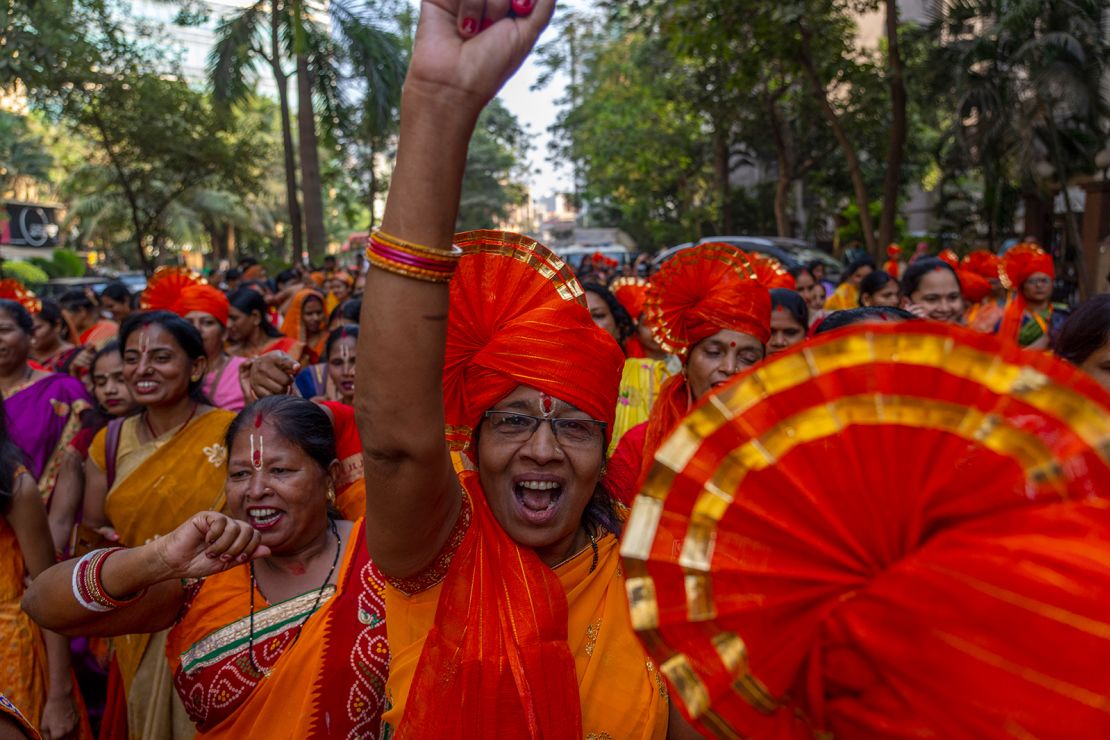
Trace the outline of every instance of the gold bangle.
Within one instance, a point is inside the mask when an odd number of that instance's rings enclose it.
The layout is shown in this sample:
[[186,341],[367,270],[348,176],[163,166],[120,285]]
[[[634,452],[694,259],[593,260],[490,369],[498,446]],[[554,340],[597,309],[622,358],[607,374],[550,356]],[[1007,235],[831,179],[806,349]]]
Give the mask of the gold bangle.
[[432,283],[448,283],[453,275],[453,272],[439,272],[416,267],[395,262],[382,258],[375,254],[368,252],[367,257],[372,266],[400,276]]
[[448,249],[439,249],[410,242],[388,234],[380,229],[376,229],[371,235],[371,239],[375,239],[386,245],[398,250],[414,255],[431,257],[439,259],[458,259],[463,254],[463,250],[457,246],[453,245]]

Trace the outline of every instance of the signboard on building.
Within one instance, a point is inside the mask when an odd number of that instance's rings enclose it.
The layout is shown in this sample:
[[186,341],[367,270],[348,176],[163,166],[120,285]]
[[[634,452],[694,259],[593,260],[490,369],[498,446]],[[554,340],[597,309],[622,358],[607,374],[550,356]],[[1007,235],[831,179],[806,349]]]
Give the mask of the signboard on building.
[[0,244],[17,247],[51,249],[57,246],[58,227],[56,219],[56,207],[30,203],[9,202],[4,204],[4,209],[0,214]]

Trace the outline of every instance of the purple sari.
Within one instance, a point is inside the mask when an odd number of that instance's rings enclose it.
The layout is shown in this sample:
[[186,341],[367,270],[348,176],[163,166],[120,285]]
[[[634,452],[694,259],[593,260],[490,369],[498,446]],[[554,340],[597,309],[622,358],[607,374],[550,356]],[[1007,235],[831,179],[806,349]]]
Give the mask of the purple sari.
[[37,481],[40,492],[46,499],[53,490],[65,448],[80,428],[82,414],[92,408],[91,400],[83,384],[71,376],[60,374],[52,374],[33,382],[7,397],[4,401],[8,432],[13,442],[24,453],[24,463]]

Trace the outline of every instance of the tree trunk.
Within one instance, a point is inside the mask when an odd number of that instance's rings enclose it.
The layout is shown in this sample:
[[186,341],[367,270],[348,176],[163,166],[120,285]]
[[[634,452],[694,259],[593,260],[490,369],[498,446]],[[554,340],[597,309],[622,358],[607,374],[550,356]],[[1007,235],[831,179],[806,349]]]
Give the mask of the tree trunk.
[[281,68],[282,52],[280,38],[280,4],[275,0],[271,5],[271,65],[279,98],[279,107],[281,115],[281,128],[283,146],[287,204],[292,242],[292,261],[296,263],[300,261],[303,250],[301,210],[298,199],[295,157],[292,137],[287,85],[287,76]]
[[781,237],[792,237],[792,231],[786,211],[787,192],[790,186],[792,178],[790,156],[782,119],[774,100],[769,96],[765,96],[772,132],[772,137],[775,147],[778,172],[777,176],[774,203],[774,212],[777,235]]
[[900,178],[907,131],[906,109],[907,105],[903,62],[898,41],[898,11],[897,0],[886,0],[886,31],[888,46],[888,79],[890,91],[892,116],[888,142],[879,231],[878,250],[870,250],[878,265],[884,258],[883,248],[893,241],[900,191]]
[[327,249],[327,237],[324,224],[322,189],[315,121],[312,100],[313,83],[309,69],[303,26],[302,8],[299,0],[294,0],[294,42],[296,57],[298,108],[297,114],[301,180],[309,262],[318,265]]
[[845,131],[837,113],[830,102],[824,85],[817,72],[816,67],[809,50],[811,32],[799,23],[799,29],[802,39],[799,56],[807,80],[824,116],[832,129],[835,137],[846,161],[860,218],[863,236],[867,250],[870,254],[878,254],[878,249],[869,208],[869,201],[858,155]]
[[730,184],[730,152],[727,131],[721,130],[726,127],[718,121],[716,122],[713,142],[714,148],[714,161],[717,180],[720,212],[719,222],[722,235],[731,235],[733,226],[730,198],[731,189]]

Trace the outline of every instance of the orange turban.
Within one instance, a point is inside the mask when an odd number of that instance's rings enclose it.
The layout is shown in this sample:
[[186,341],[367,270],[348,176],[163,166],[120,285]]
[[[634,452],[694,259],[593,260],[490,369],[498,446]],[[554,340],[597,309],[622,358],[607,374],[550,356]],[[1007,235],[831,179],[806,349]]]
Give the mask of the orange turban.
[[1043,273],[1055,279],[1055,272],[1054,263],[1051,255],[1038,246],[1030,243],[1020,243],[1009,250],[1003,257],[1003,274],[1009,282],[1008,288],[1018,291],[1027,279],[1035,273]]
[[901,246],[896,243],[892,243],[887,246],[886,250],[887,256],[891,258],[895,258],[901,255],[903,250]]
[[209,285],[201,278],[187,268],[175,267],[162,267],[157,270],[142,294],[140,301],[141,308],[145,310],[167,310],[183,317],[193,310],[211,314],[221,325],[226,326],[229,318],[229,301],[221,291]]
[[756,337],[765,345],[769,339],[771,304],[769,290],[758,282],[749,258],[733,246],[721,243],[706,243],[678,253],[654,276],[647,295],[645,311],[657,340],[664,349],[685,358],[694,345],[724,329],[733,330]]
[[937,258],[951,266],[954,269],[958,269],[960,262],[960,260],[957,254],[951,249],[946,248],[937,255]]
[[641,277],[619,277],[611,283],[610,288],[616,298],[626,310],[634,321],[638,320],[644,308],[650,281]]
[[[761,272],[766,280],[769,273],[766,269],[753,268],[749,257],[730,245],[721,243],[706,243],[678,253],[653,277],[647,300],[645,315],[660,346],[686,360],[690,349],[699,342],[725,329],[741,332],[757,338],[765,345],[770,339],[771,292],[756,278]],[[663,382],[652,408],[645,439],[642,474],[646,469],[659,445],[688,412],[691,396],[685,373],[677,373]]]
[[0,299],[11,300],[19,303],[32,315],[39,313],[42,309],[42,305],[40,300],[37,296],[18,281],[12,278],[7,278],[0,281]]
[[562,400],[608,425],[606,435],[611,434],[624,359],[623,353],[611,336],[596,326],[587,310],[583,290],[568,265],[540,244],[524,236],[498,231],[471,231],[456,236],[456,244],[466,251],[451,282],[450,311],[444,369],[444,390],[448,438],[456,449],[465,447],[484,413],[520,385],[531,386]]
[[970,304],[977,304],[981,302],[991,294],[992,288],[987,278],[973,271],[961,267],[957,272],[961,290],[966,301]]
[[755,278],[762,286],[768,290],[779,288],[791,290],[795,290],[796,284],[795,279],[777,259],[766,255],[758,254],[747,254]]
[[986,250],[976,250],[965,256],[961,262],[961,267],[966,271],[972,272],[989,280],[995,279],[999,279],[999,270],[1001,261],[996,254]]
[[229,316],[229,301],[224,293],[210,285],[205,284],[186,287],[181,294],[178,313],[183,316],[192,311],[197,311],[207,313],[214,317],[220,324],[226,327]]

